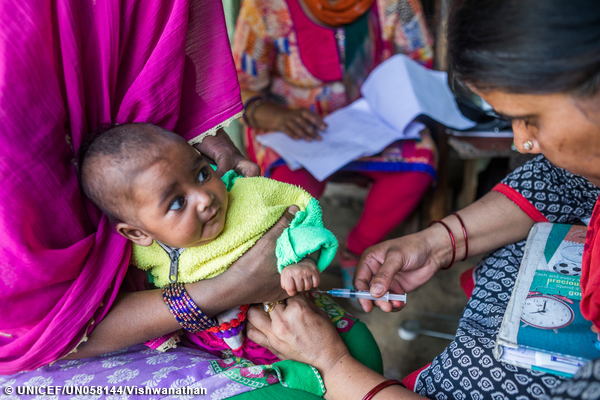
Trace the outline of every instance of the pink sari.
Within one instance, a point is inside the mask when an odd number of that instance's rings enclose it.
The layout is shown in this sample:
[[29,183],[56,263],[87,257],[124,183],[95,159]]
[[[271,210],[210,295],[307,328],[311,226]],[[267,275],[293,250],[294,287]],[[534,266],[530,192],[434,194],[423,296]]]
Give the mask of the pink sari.
[[154,1],[132,0],[21,0],[0,2],[0,172],[2,184],[0,188],[0,375],[38,368],[65,355],[102,319],[115,298],[128,267],[129,249],[127,241],[114,232],[105,217],[82,196],[72,161],[74,153],[87,133],[102,123],[151,122],[177,132],[189,140],[235,117],[242,109],[237,79],[229,48],[221,1],[207,0],[168,0]]

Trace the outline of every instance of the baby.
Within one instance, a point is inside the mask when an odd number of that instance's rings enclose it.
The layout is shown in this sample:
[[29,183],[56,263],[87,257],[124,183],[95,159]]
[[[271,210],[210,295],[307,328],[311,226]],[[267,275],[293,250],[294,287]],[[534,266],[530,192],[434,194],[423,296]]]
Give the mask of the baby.
[[[333,259],[337,246],[336,238],[322,226],[321,213],[317,201],[300,188],[260,177],[243,179],[230,170],[221,180],[203,156],[178,135],[151,124],[126,124],[116,126],[97,136],[82,151],[80,162],[81,183],[85,194],[115,222],[116,231],[133,242],[132,264],[151,271],[156,285],[162,287],[172,282],[188,283],[212,277],[222,272],[257,241],[281,216],[288,206],[295,204],[300,208],[290,226],[278,240],[276,252],[282,287],[291,295],[318,286],[320,278],[319,274]],[[240,350],[243,344],[243,336],[237,330],[233,333],[215,332],[217,338],[223,338],[231,350]],[[239,307],[216,316],[221,326],[247,309]],[[317,263],[301,267],[294,263],[316,251],[321,251]],[[215,337],[207,337],[206,331],[198,335],[215,347]]]

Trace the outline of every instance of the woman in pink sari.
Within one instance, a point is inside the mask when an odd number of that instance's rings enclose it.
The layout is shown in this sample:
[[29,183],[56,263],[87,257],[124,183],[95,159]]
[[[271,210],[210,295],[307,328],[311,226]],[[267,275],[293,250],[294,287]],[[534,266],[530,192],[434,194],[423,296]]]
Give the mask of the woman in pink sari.
[[[107,218],[84,197],[78,185],[74,156],[88,132],[105,123],[149,122],[177,132],[214,160],[221,172],[233,168],[245,175],[257,175],[259,167],[243,158],[220,128],[241,115],[242,103],[226,32],[221,1],[206,0],[120,1],[25,1],[0,3],[0,95],[2,199],[0,203],[0,260],[0,375],[13,375],[0,381],[8,395],[8,385],[112,385],[121,382],[146,388],[193,386],[207,388],[224,398],[284,380],[286,366],[253,367],[237,360],[220,361],[207,354],[183,348],[164,354],[136,345],[181,328],[157,290],[136,291],[141,281],[135,270],[128,272],[130,245],[111,226]],[[275,265],[274,242],[292,215],[287,215],[254,247],[221,277],[185,286],[188,293],[208,317],[238,304],[277,300],[284,297]],[[318,384],[318,375],[308,371],[311,375]]]

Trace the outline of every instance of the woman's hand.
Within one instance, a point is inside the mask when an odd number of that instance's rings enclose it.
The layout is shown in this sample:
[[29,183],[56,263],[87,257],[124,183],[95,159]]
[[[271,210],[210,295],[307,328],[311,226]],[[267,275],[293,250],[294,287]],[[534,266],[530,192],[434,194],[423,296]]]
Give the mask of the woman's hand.
[[219,129],[216,136],[206,136],[201,143],[194,145],[198,151],[214,160],[217,166],[217,171],[221,176],[226,172],[233,169],[239,174],[248,177],[259,176],[261,171],[258,165],[246,159],[224,131],[223,129]]
[[312,365],[320,371],[326,370],[334,365],[344,357],[349,357],[349,352],[336,330],[329,317],[306,298],[303,293],[287,299],[287,304],[276,304],[270,313],[266,314],[261,306],[252,306],[248,312],[248,329],[247,334],[250,339],[262,346],[266,347],[281,359],[291,359]]
[[[328,400],[359,400],[375,386],[387,379],[353,358],[327,315],[316,307],[303,293],[287,299],[287,304],[276,304],[271,312],[266,314],[261,306],[254,306],[249,309],[247,331],[248,338],[270,350],[281,359],[290,359],[311,365],[316,368],[322,376],[326,391],[324,398]],[[399,386],[393,386],[377,395],[377,399],[416,399],[421,397]]]
[[283,231],[293,219],[295,214],[298,210],[298,206],[291,206],[274,226],[269,229],[253,246],[229,267],[227,271],[213,278],[186,285],[194,301],[197,295],[201,297],[199,304],[204,313],[211,316],[228,309],[244,304],[267,302],[285,299],[287,295],[280,283],[281,278],[277,268],[277,259],[275,253],[276,243]]
[[286,133],[287,135],[296,140],[304,139],[308,141],[321,140],[318,130],[323,131],[328,127],[321,116],[305,109],[288,109],[272,103],[268,102],[255,106],[257,107],[254,111],[250,102],[248,113],[254,127],[266,131],[278,131]]
[[[373,296],[379,297],[389,290],[394,293],[401,294],[412,291],[426,282],[441,268],[447,267],[452,260],[453,246],[449,233],[443,225],[438,223],[418,233],[381,243],[366,250],[359,261],[354,280],[355,288],[361,290],[369,290]],[[527,214],[507,197],[500,193],[493,191],[459,212],[468,234],[468,256],[474,256],[526,238],[528,233],[534,222]],[[453,234],[455,242],[455,260],[460,260],[466,256],[467,248],[461,224],[456,216],[450,215],[443,220]],[[376,301],[376,305],[387,312],[399,309],[402,303],[396,301],[391,303]],[[364,310],[369,313],[372,309],[372,301],[360,300]]]
[[282,109],[276,117],[277,119],[276,126],[276,130],[285,133],[293,139],[298,140],[302,139],[308,141],[316,140],[320,141],[321,139],[318,130],[326,130],[326,125],[321,116],[320,116],[305,109],[297,109],[293,110],[287,109]]
[[[369,290],[373,296],[380,296],[389,291],[398,294],[404,294],[412,291],[428,281],[440,268],[446,266],[450,261],[452,250],[452,246],[444,228],[440,230],[438,224],[424,231],[411,235],[383,242],[367,249],[361,257],[357,266],[354,279],[354,285],[357,290]],[[396,311],[400,310],[404,304],[398,301],[376,301],[375,304],[385,312]],[[370,300],[359,300],[364,310],[370,312],[373,306]]]

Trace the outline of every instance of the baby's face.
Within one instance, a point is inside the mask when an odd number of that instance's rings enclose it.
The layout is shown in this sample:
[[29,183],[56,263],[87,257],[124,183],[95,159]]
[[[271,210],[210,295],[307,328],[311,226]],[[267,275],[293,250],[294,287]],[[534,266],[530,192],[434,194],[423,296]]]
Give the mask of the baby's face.
[[136,225],[154,239],[173,247],[192,247],[205,244],[215,239],[221,232],[224,226],[227,212],[228,200],[226,187],[207,162],[195,149],[184,141],[176,141],[161,148],[161,157],[136,174],[131,181],[131,199],[128,203],[130,215],[134,216]]

